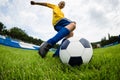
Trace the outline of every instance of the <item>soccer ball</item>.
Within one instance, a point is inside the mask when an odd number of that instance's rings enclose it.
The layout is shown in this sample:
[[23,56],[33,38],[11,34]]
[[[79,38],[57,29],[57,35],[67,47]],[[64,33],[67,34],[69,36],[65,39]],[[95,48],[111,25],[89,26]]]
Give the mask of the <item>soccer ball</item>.
[[88,63],[91,59],[92,58],[93,50],[91,45],[89,41],[84,38],[79,38],[74,37],[70,38],[64,41],[60,47],[60,60],[65,64],[67,64],[73,66],[79,65],[78,66],[84,63]]

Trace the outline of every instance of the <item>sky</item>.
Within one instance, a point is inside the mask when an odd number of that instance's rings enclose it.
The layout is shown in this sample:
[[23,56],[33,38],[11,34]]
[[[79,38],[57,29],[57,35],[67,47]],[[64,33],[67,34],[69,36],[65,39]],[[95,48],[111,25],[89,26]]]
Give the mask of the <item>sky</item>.
[[[120,33],[120,0],[62,0],[66,2],[66,5],[64,9],[61,10],[65,13],[65,17],[71,20],[76,22],[76,28],[74,32],[74,35],[79,37],[79,36],[87,39],[88,41],[93,42],[101,41],[102,38],[107,37],[108,33],[113,36],[118,36]],[[9,29],[13,27],[18,27],[25,31],[27,34],[35,38],[41,39],[45,41],[52,37],[53,36],[57,33],[54,29],[52,25],[52,10],[49,8],[41,6],[35,5],[30,5],[30,1],[32,0],[0,0],[0,22],[1,22]],[[33,1],[41,2],[45,2],[52,3],[57,5],[61,0],[35,0]]]

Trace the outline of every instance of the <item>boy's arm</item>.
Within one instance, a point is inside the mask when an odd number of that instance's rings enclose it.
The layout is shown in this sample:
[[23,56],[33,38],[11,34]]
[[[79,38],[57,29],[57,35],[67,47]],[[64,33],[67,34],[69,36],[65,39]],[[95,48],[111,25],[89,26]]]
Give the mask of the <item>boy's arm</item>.
[[39,2],[40,3],[32,1],[31,0],[31,5],[38,5],[47,6],[47,3]]
[[41,2],[37,2],[31,1],[31,5],[38,5],[45,6],[50,8],[54,8],[56,6],[53,4]]

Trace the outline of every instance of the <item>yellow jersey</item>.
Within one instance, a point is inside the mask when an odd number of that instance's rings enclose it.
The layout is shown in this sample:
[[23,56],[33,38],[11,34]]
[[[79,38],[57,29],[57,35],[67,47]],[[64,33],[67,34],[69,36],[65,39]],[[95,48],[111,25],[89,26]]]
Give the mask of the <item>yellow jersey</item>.
[[61,20],[63,17],[64,19],[64,14],[63,13],[59,7],[59,6],[53,4],[47,3],[47,7],[54,9],[53,10],[53,18],[52,23],[54,27],[60,19]]

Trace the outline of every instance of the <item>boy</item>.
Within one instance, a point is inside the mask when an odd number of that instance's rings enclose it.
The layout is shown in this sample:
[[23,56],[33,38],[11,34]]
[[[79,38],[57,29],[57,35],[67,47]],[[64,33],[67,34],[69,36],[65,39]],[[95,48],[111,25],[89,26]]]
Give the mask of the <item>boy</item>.
[[73,35],[73,31],[76,27],[76,23],[67,19],[66,17],[65,19],[63,12],[60,10],[64,8],[65,4],[65,2],[64,1],[60,1],[58,5],[51,4],[49,3],[41,2],[37,2],[31,1],[31,5],[39,5],[48,7],[52,9],[53,11],[53,18],[52,23],[54,27],[54,28],[58,33],[47,41],[41,44],[39,51],[40,56],[43,58],[45,57],[50,48],[51,48],[59,41],[65,37],[66,38],[72,37]]

